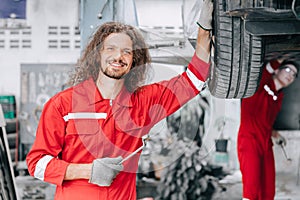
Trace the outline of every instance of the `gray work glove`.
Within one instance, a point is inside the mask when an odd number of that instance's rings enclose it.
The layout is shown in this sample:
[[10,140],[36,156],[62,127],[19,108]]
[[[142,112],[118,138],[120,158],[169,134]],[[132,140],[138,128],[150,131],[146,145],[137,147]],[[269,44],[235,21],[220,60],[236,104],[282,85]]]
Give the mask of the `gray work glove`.
[[90,183],[96,184],[100,186],[110,186],[113,181],[113,180],[117,175],[119,172],[123,170],[123,165],[119,163],[121,162],[123,158],[120,156],[116,158],[102,158],[96,159],[93,161],[92,168],[91,176],[89,180]]
[[200,12],[200,16],[197,22],[198,25],[205,30],[212,30],[212,21],[213,5],[212,0],[203,0],[203,1]]
[[275,139],[276,144],[286,146],[287,142],[285,138],[286,137],[284,137],[278,133],[278,135]]

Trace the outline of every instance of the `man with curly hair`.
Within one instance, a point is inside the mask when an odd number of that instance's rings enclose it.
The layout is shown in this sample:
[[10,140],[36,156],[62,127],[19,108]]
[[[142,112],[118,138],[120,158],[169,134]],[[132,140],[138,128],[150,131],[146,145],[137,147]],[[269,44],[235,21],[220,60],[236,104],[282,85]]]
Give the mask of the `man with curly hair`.
[[145,41],[137,29],[131,26],[116,22],[107,22],[99,27],[86,47],[70,82],[73,86],[53,96],[44,106],[37,129],[35,142],[26,158],[30,175],[39,179],[56,185],[55,200],[65,199],[80,200],[84,199],[95,200],[115,199],[124,200],[136,200],[136,174],[138,163],[139,153],[127,159],[123,159],[141,147],[143,141],[142,137],[158,122],[177,110],[201,91],[209,73],[210,59],[210,39],[212,2],[205,0],[206,4],[201,11],[200,25],[195,53],[185,72],[169,80],[143,86],[150,63],[150,56]]

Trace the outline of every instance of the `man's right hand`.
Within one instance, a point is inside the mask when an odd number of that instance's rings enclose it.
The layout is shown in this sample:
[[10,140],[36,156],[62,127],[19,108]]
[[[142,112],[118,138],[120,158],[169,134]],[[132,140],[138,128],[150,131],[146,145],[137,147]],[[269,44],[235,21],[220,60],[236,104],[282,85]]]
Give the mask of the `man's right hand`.
[[100,186],[110,186],[114,178],[116,177],[119,172],[123,170],[123,165],[119,163],[121,162],[123,158],[120,156],[116,158],[103,158],[95,159],[92,164],[92,169],[91,176],[89,180],[90,183],[96,184]]
[[200,16],[197,22],[198,25],[205,30],[210,31],[208,30],[212,30],[212,21],[213,9],[213,5],[212,0],[203,0],[203,2],[201,6],[200,15]]

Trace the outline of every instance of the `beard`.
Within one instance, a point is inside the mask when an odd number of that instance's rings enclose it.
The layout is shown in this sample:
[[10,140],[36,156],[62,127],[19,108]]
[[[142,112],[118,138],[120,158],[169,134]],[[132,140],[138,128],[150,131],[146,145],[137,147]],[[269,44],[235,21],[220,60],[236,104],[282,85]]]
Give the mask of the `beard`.
[[113,79],[119,80],[125,77],[125,76],[128,72],[126,71],[118,70],[107,68],[104,70],[102,67],[101,70],[103,73],[105,75],[110,78],[114,78]]

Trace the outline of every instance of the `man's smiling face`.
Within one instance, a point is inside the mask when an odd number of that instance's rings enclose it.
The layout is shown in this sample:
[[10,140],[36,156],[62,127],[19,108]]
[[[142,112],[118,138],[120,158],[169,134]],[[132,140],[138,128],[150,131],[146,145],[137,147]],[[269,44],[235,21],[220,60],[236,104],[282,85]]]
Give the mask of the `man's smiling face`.
[[104,43],[100,53],[101,57],[101,64],[100,69],[102,73],[111,78],[116,79],[120,79],[129,72],[132,66],[133,60],[133,45],[132,41],[130,37],[124,33],[111,33],[104,41]]

